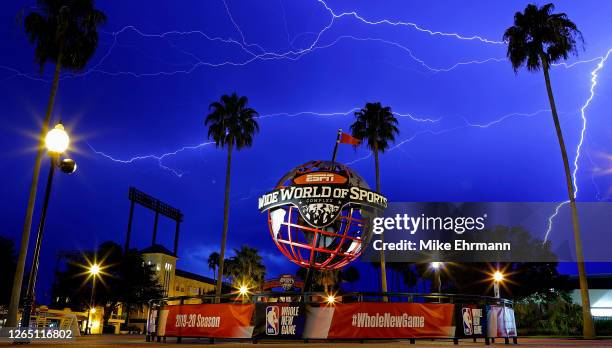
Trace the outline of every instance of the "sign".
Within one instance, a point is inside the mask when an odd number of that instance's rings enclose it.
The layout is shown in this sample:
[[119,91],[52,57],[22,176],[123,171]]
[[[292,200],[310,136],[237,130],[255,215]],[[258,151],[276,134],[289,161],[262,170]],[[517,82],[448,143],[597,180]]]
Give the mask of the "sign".
[[456,328],[455,337],[484,337],[486,333],[486,313],[485,309],[474,304],[457,304],[455,312],[456,312],[455,317]]
[[192,305],[172,305],[163,307],[161,311],[160,326],[165,322],[164,336],[185,337],[205,337],[228,338],[251,338],[253,330],[251,323],[255,305],[251,304],[194,304]]
[[281,187],[259,197],[258,206],[260,212],[286,205],[293,205],[297,207],[302,218],[311,226],[320,228],[328,226],[335,221],[344,207],[349,204],[355,204],[367,206],[381,211],[387,207],[387,198],[367,188],[351,184],[349,178],[340,174],[327,171],[312,171],[296,176],[292,181],[292,185]]
[[253,337],[258,338],[264,338],[269,337],[278,338],[301,339],[303,334],[303,329],[306,316],[305,305],[302,303],[295,303],[270,302],[266,303],[257,303],[255,311],[255,325]]
[[295,280],[293,276],[289,274],[283,274],[279,279],[279,283],[283,290],[287,291],[291,290],[294,286],[295,282]]
[[309,338],[345,339],[385,338],[453,337],[453,318],[454,304],[388,303],[364,303],[337,304],[323,308],[314,308],[309,315],[305,331]]

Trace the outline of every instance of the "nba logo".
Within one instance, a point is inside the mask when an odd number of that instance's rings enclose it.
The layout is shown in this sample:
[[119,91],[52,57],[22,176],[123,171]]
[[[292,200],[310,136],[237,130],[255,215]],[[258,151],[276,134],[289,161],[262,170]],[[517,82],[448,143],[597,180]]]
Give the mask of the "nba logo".
[[279,335],[279,316],[280,312],[278,306],[267,306],[266,309],[266,335]]
[[472,312],[470,308],[462,308],[463,326],[465,336],[469,336],[473,334],[473,323]]

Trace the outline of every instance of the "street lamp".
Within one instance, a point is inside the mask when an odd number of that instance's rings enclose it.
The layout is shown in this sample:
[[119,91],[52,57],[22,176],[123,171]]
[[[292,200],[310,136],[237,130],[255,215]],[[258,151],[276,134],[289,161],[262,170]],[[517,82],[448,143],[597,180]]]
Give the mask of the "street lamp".
[[[441,292],[441,276],[440,272],[443,265],[443,263],[441,262],[431,262],[431,266],[434,271],[435,281],[437,284],[437,291],[439,295]],[[441,303],[441,297],[438,297],[438,302]]]
[[441,293],[441,277],[440,272],[443,265],[443,263],[441,262],[431,262],[431,266],[434,271],[435,275],[435,281],[436,279],[438,293]]
[[69,174],[73,173],[76,169],[76,163],[71,159],[60,159],[61,155],[66,151],[70,143],[70,139],[63,126],[60,121],[52,130],[48,132],[45,138],[45,142],[51,161],[46,187],[41,214],[33,257],[24,304],[23,313],[21,323],[21,327],[29,327],[32,308],[35,296],[34,292],[39,264],[39,258],[46,216],[55,168],[58,167],[63,172]]
[[96,278],[100,272],[100,266],[96,263],[95,263],[89,267],[89,273],[92,279],[92,288],[90,302],[90,306],[88,314],[88,318],[87,322],[86,333],[91,334],[92,322],[92,314],[95,314],[96,312],[94,301],[95,287],[96,281],[95,283]]
[[494,297],[496,298],[500,298],[500,284],[504,279],[504,274],[498,270],[496,271],[495,271],[493,275],[494,287]]

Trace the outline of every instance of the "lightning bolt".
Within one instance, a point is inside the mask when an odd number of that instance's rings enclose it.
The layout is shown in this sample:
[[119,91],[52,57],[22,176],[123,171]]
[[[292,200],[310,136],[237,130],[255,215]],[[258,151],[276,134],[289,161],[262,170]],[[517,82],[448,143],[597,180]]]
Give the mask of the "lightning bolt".
[[130,164],[134,163],[138,161],[154,159],[158,163],[159,167],[172,173],[180,178],[187,173],[176,169],[171,168],[163,164],[164,159],[178,154],[184,151],[191,150],[195,150],[214,143],[215,142],[204,142],[199,144],[191,146],[185,146],[173,151],[161,154],[162,155],[149,154],[151,155],[140,155],[127,159],[119,159],[112,156],[101,151],[96,150],[91,144],[87,143],[90,149],[96,154],[104,157],[114,162],[124,164]]
[[[323,0],[317,0],[331,18],[318,32],[299,33],[290,41],[286,20],[283,16],[288,40],[291,49],[283,52],[268,51],[260,45],[248,42],[245,34],[232,14],[226,1],[222,0],[229,20],[238,32],[240,40],[211,36],[199,30],[183,31],[170,31],[158,34],[146,33],[130,25],[111,33],[104,33],[111,36],[112,40],[107,51],[94,66],[79,75],[65,74],[62,79],[83,77],[95,73],[113,76],[128,76],[136,78],[188,74],[203,66],[214,68],[224,66],[244,66],[256,61],[273,60],[286,60],[297,61],[307,54],[332,47],[345,40],[364,42],[375,42],[395,47],[408,55],[410,59],[431,73],[449,72],[463,66],[484,64],[505,61],[505,58],[495,57],[458,62],[446,67],[434,67],[415,55],[410,48],[397,42],[379,38],[359,37],[352,35],[341,35],[325,45],[321,43],[324,36],[334,25],[336,21],[346,17],[354,19],[361,23],[374,26],[383,25],[398,27],[406,27],[428,35],[442,37],[464,41],[473,41],[493,45],[501,45],[505,42],[492,40],[479,35],[465,35],[454,32],[444,32],[426,28],[412,22],[383,19],[377,20],[367,19],[356,11],[351,11],[339,13],[334,10]],[[164,39],[179,52],[193,59],[184,69],[141,73],[129,71],[106,71],[102,67],[117,45],[120,35],[130,30],[141,37]],[[216,62],[204,61],[195,54],[182,49],[170,41],[171,36],[201,36],[209,42],[218,42],[239,48],[248,57],[241,59],[228,59]],[[580,109],[582,124],[579,141],[575,149],[572,175],[574,183],[574,196],[578,194],[577,176],[579,169],[579,163],[587,127],[586,111],[595,96],[595,89],[598,77],[612,51],[611,48],[604,56],[568,63],[553,64],[557,67],[572,68],[577,65],[598,62],[596,68],[591,71],[591,86],[589,96]],[[119,159],[95,149],[88,144],[93,152],[117,163],[129,164],[143,160],[155,160],[162,169],[169,171],[180,178],[186,173],[164,165],[163,160],[182,152],[198,149],[211,143],[207,142],[191,146],[186,146],[167,153],[137,156],[127,159]],[[540,110],[530,114],[515,113],[506,115],[489,122],[481,124],[472,123],[464,119],[466,125],[437,131],[427,130],[418,132],[394,146],[391,150],[397,149],[422,135],[428,134],[437,135],[467,127],[488,128],[515,117],[531,117],[548,110]],[[349,115],[358,109],[352,109],[346,112],[322,112],[306,111],[295,113],[281,113],[264,115],[259,118],[266,118],[283,116],[292,117],[307,115],[325,117]],[[0,68],[13,73],[1,81],[6,81],[13,78],[24,78],[36,81],[51,82],[45,79],[24,73],[14,68],[0,65]],[[416,122],[436,123],[442,119],[420,118],[408,113],[395,113],[399,117],[407,117]],[[296,49],[292,46],[298,38],[306,35],[314,36],[312,41],[303,48]],[[548,226],[544,240],[548,239],[555,218],[566,201],[558,205],[548,221]],[[368,155],[351,163],[366,159]]]
[[[280,52],[267,51],[260,45],[247,42],[245,35],[234,18],[226,1],[222,0],[228,18],[239,34],[241,42],[230,38],[213,37],[199,30],[183,31],[170,31],[159,34],[145,33],[130,24],[115,32],[102,32],[112,36],[112,41],[107,52],[102,57],[96,65],[81,74],[65,74],[61,79],[83,77],[93,73],[98,73],[110,76],[129,76],[138,78],[143,77],[168,76],[179,74],[190,74],[198,68],[204,66],[212,67],[231,66],[243,66],[259,60],[282,59],[297,60],[306,54],[313,52],[319,49],[332,47],[342,40],[347,39],[359,41],[376,41],[395,46],[406,52],[415,61],[431,72],[447,72],[464,65],[479,64],[503,60],[503,58],[489,58],[482,60],[474,60],[456,63],[449,67],[436,68],[428,65],[421,59],[415,56],[410,49],[396,42],[375,38],[361,38],[349,35],[344,35],[337,38],[328,45],[318,45],[324,33],[331,29],[336,20],[346,17],[352,17],[367,25],[385,25],[409,27],[432,36],[438,36],[449,37],[461,40],[470,41],[476,40],[488,44],[500,44],[504,42],[490,40],[477,35],[471,36],[465,36],[458,33],[443,32],[424,28],[413,22],[383,20],[373,21],[366,19],[355,11],[345,12],[338,14],[322,0],[318,0],[331,17],[329,23],[317,32],[313,41],[305,48]],[[199,35],[212,42],[220,42],[237,46],[251,57],[241,61],[227,60],[219,62],[211,62],[203,61],[194,54],[171,45],[179,51],[197,61],[186,69],[180,69],[172,71],[162,71],[147,73],[138,73],[130,71],[106,71],[100,68],[117,45],[118,37],[126,31],[132,31],[144,38],[161,38],[166,39],[171,36],[178,36]],[[4,66],[0,67],[15,73],[4,80],[16,77],[22,77],[38,81],[42,79],[21,72],[16,69]],[[251,48],[256,48],[260,53],[254,52]]]
[[490,44],[503,44],[506,42],[490,40],[477,35],[471,36],[464,36],[458,33],[451,33],[431,30],[420,26],[416,23],[399,21],[392,21],[385,19],[374,21],[367,20],[355,11],[348,12],[344,12],[340,14],[336,14],[327,4],[324,0],[318,0],[332,16],[332,24],[335,19],[339,19],[346,16],[350,16],[366,24],[373,25],[386,24],[394,26],[400,26],[411,27],[421,32],[434,36],[439,36],[450,37],[461,40],[471,41],[475,40]]
[[[587,128],[587,123],[586,110],[590,105],[595,96],[595,88],[598,82],[599,72],[603,69],[606,62],[612,52],[610,48],[605,55],[598,58],[599,62],[593,71],[591,71],[591,81],[590,92],[588,97],[580,110],[582,125],[579,141],[577,146],[573,163],[575,165],[572,173],[574,189],[574,196],[576,199],[579,189],[577,181],[577,175],[579,168],[579,162],[581,151],[584,141]],[[555,218],[559,215],[560,208],[569,203],[569,199],[557,205],[552,215],[548,219],[547,229],[545,232],[544,242],[547,242],[550,234],[553,228]]]
[[[503,115],[489,122],[481,124],[476,123],[472,123],[463,117],[464,125],[438,130],[433,130],[429,129],[416,132],[411,136],[402,140],[393,146],[389,148],[388,152],[390,152],[399,149],[404,145],[413,141],[423,135],[431,135],[438,136],[446,133],[471,127],[474,128],[478,128],[482,129],[491,127],[499,124],[511,118],[522,117],[533,117],[545,112],[550,111],[550,109],[544,109],[529,113],[516,113],[516,112]],[[347,165],[351,165],[371,157],[371,153],[346,163]]]

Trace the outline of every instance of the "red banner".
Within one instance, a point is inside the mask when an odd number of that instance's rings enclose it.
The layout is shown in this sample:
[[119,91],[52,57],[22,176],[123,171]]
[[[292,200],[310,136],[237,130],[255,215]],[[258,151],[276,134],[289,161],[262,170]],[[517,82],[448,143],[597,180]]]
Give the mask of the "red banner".
[[454,333],[453,320],[454,304],[386,303],[351,303],[349,304],[338,304],[334,307],[333,316],[327,337],[328,339],[359,338],[418,338],[453,337]]
[[160,315],[160,326],[165,327],[165,331],[159,335],[184,337],[204,337],[227,338],[251,338],[253,330],[251,323],[251,319],[255,308],[253,304],[195,304],[193,305],[173,305],[162,307]]

